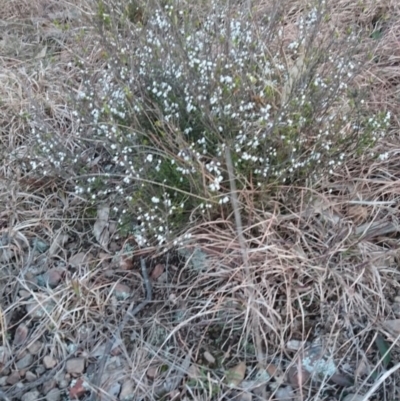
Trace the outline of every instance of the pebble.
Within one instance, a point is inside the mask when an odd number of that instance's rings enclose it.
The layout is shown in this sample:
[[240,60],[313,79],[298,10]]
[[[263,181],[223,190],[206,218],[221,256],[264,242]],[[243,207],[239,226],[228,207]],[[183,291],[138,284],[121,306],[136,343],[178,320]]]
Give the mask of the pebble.
[[61,397],[61,394],[59,389],[58,388],[54,388],[48,392],[46,396],[46,401],[59,401]]
[[287,373],[288,377],[289,384],[294,388],[303,388],[303,387],[308,381],[311,377],[311,374],[301,366],[299,370],[299,366],[292,366]]
[[213,364],[215,363],[215,359],[211,353],[207,351],[205,351],[203,355],[205,359],[206,359],[208,363]]
[[39,365],[35,370],[35,371],[37,375],[37,376],[41,376],[45,371],[46,370],[44,366],[43,365]]
[[28,335],[29,331],[28,327],[23,323],[21,323],[17,328],[15,332],[13,343],[14,346],[18,346],[24,343]]
[[10,354],[5,346],[0,346],[0,363],[2,364],[6,364]]
[[53,379],[47,381],[43,384],[42,393],[46,394],[50,392],[50,391],[56,387],[56,381]]
[[151,367],[147,369],[146,374],[149,379],[154,380],[157,375],[158,371],[158,368],[156,367]]
[[128,380],[123,383],[121,391],[119,398],[122,401],[129,401],[133,400],[134,396],[134,383],[132,380]]
[[51,289],[57,287],[60,282],[62,278],[63,271],[61,269],[57,268],[52,268],[43,274],[43,279],[44,285],[48,285]]
[[13,371],[7,378],[7,384],[13,385],[19,382],[20,380],[20,375],[18,371]]
[[36,380],[37,376],[32,372],[31,371],[27,371],[25,375],[26,380],[29,382],[34,382],[32,381]]
[[39,391],[35,390],[28,392],[24,394],[21,398],[21,401],[37,401],[39,398],[40,400],[40,395]]
[[33,356],[29,353],[28,353],[21,359],[16,363],[16,367],[20,370],[27,368],[32,364],[33,360]]
[[68,387],[69,383],[69,381],[67,379],[63,378],[58,381],[58,387],[62,389]]
[[73,374],[82,374],[84,370],[85,366],[85,359],[83,358],[72,358],[66,362],[66,369],[68,373]]
[[32,295],[31,294],[29,291],[24,290],[20,290],[19,292],[19,296],[22,298],[28,298]]
[[36,341],[34,342],[28,346],[28,351],[33,355],[37,355],[40,351],[42,347],[42,342],[38,341]]
[[85,264],[87,257],[86,258],[86,253],[82,252],[80,252],[70,257],[69,261],[68,261],[71,266],[74,267],[78,267],[81,265]]
[[117,399],[121,389],[121,384],[117,383],[119,382],[113,382],[108,390],[108,395],[115,397],[115,399]]
[[56,305],[54,301],[47,296],[38,292],[36,296],[37,299],[33,298],[27,301],[25,308],[28,314],[34,319],[40,319],[44,317],[49,313],[50,314]]
[[51,369],[55,367],[57,363],[57,360],[51,356],[48,355],[43,358],[43,365],[44,365],[46,369]]
[[118,283],[114,288],[113,292],[117,299],[121,301],[125,300],[130,297],[131,291],[130,287],[124,284],[120,283]]

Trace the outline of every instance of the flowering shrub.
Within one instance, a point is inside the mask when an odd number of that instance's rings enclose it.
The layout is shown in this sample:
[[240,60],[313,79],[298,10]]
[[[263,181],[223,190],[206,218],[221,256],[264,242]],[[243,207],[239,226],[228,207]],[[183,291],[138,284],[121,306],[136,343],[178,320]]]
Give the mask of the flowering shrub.
[[[112,202],[120,223],[129,230],[139,230],[145,244],[150,237],[162,243],[185,222],[201,213],[216,213],[220,205],[228,202],[229,187],[225,170],[224,148],[230,147],[240,190],[249,184],[261,188],[272,183],[312,182],[322,174],[330,174],[348,158],[355,154],[365,154],[385,132],[390,116],[384,111],[373,115],[368,107],[368,93],[358,93],[352,83],[363,67],[363,61],[358,53],[356,32],[342,33],[322,28],[329,22],[329,8],[322,2],[285,20],[276,13],[264,13],[272,16],[258,19],[250,13],[233,8],[226,11],[217,0],[207,10],[191,11],[191,7],[177,9],[173,0],[163,5],[142,6],[134,1],[130,5],[98,3],[97,23],[104,66],[95,71],[82,67],[85,78],[77,100],[76,118],[80,126],[78,143],[83,152],[60,150],[48,133],[38,136],[38,151],[50,155],[49,159],[57,169],[68,163],[72,170],[77,192],[94,201],[105,199]],[[37,168],[37,161],[31,160],[31,166]],[[132,214],[139,223],[132,225]]]

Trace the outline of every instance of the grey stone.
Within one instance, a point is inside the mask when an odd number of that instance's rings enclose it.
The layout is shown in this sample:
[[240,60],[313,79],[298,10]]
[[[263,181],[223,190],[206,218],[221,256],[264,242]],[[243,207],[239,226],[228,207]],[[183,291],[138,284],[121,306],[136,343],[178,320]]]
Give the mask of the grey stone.
[[66,369],[68,373],[73,374],[82,374],[84,370],[85,366],[85,359],[83,358],[72,358],[66,362]]
[[121,401],[129,401],[133,400],[134,396],[134,382],[131,380],[127,380],[123,383],[122,387],[121,392],[119,397]]
[[16,367],[20,370],[27,368],[32,364],[33,360],[33,356],[29,353],[28,353],[21,359],[16,363]]
[[55,367],[57,363],[57,360],[54,358],[48,355],[46,355],[43,359],[43,365],[44,365],[46,369],[51,369]]
[[29,382],[34,382],[32,381],[36,380],[37,376],[32,372],[31,371],[27,371],[25,375],[26,380]]
[[35,390],[28,392],[24,394],[21,398],[21,401],[36,401],[40,399],[40,395],[39,391]]
[[28,351],[33,355],[37,355],[40,351],[42,347],[43,343],[39,341],[35,341],[30,345],[28,347]]
[[46,396],[46,401],[59,401],[61,397],[61,393],[59,389],[57,388],[53,388],[55,389],[50,390],[48,394]]

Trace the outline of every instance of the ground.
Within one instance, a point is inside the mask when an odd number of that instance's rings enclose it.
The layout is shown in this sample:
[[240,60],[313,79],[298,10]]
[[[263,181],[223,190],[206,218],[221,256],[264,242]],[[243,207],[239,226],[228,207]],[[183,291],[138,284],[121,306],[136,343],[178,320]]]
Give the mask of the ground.
[[[0,399],[9,400],[279,400],[399,400],[400,287],[399,282],[399,199],[400,161],[399,116],[400,7],[395,1],[336,2],[322,19],[316,42],[325,49],[325,43],[354,29],[353,44],[345,41],[331,53],[335,56],[348,45],[358,72],[345,89],[334,80],[342,72],[323,71],[330,61],[311,67],[314,57],[298,49],[295,19],[324,2],[294,0],[277,4],[270,0],[233,4],[205,1],[192,9],[190,3],[170,1],[143,6],[141,2],[108,1],[0,0],[0,145]],[[183,85],[186,70],[157,86],[160,71],[135,62],[137,57],[169,68],[165,53],[139,52],[129,41],[151,31],[155,21],[165,21],[154,11],[159,5],[172,20],[174,7],[179,8],[178,18],[194,18],[199,32],[208,32],[203,15],[210,3],[234,9],[232,19],[250,15],[260,39],[269,33],[261,29],[266,18],[270,30],[285,26],[285,34],[273,36],[267,51],[290,61],[258,94],[259,69],[247,70],[246,57],[226,71],[216,62],[215,73],[222,74],[216,82],[200,81],[216,96],[190,97],[200,86]],[[314,131],[320,116],[302,107],[300,120],[279,129],[273,147],[259,149],[258,136],[271,116],[286,116],[285,101],[297,110],[295,83],[310,74],[318,74],[327,86],[309,85],[316,97],[308,106],[335,118],[324,140]],[[232,99],[247,99],[253,114],[244,114],[250,123],[230,142],[232,154],[218,150],[226,126],[214,128],[216,117],[227,124],[226,114],[210,111],[207,122],[191,111],[210,100],[211,109],[219,95],[225,105]],[[200,133],[207,131],[214,151],[199,157],[198,149],[206,149]],[[317,171],[317,162],[307,171],[306,162],[313,161],[316,148],[328,168]],[[126,145],[133,149],[135,174],[126,171]],[[127,103],[105,103],[116,93],[131,102],[131,114],[123,109]],[[205,52],[218,60],[221,43],[217,41]],[[126,66],[146,70],[128,82]],[[167,113],[178,114],[185,109],[185,117],[177,122]],[[335,101],[328,102],[329,85],[335,88]],[[273,165],[267,175],[257,163]],[[239,38],[231,43],[244,52]],[[254,160],[251,148],[261,152]],[[172,46],[169,55],[181,54]],[[293,165],[281,161],[293,157]],[[262,112],[264,120],[253,121]],[[113,37],[115,25],[121,30]]]

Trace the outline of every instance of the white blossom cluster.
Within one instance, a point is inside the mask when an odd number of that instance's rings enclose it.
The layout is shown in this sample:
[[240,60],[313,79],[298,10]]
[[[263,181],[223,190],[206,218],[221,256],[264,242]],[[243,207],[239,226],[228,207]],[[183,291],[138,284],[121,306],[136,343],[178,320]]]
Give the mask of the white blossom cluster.
[[[199,21],[188,11],[175,9],[174,1],[154,11],[144,23],[129,25],[129,35],[120,32],[102,37],[108,46],[109,58],[104,70],[94,75],[87,70],[88,79],[82,85],[76,117],[81,123],[80,134],[86,140],[90,126],[90,140],[103,144],[107,157],[100,177],[77,178],[76,191],[93,199],[113,193],[125,201],[115,206],[121,225],[134,209],[144,239],[150,232],[160,244],[167,240],[174,216],[185,211],[191,216],[194,208],[204,213],[215,205],[228,203],[224,154],[225,145],[232,149],[236,177],[253,177],[260,186],[272,179],[287,182],[302,174],[313,174],[319,169],[325,173],[331,173],[344,162],[349,151],[365,150],[386,132],[390,116],[384,113],[374,116],[363,114],[364,102],[349,98],[352,80],[360,66],[345,52],[341,55],[330,47],[313,49],[313,38],[318,37],[318,26],[324,18],[323,3],[299,16],[297,22],[298,35],[295,41],[285,42],[285,25],[276,23],[276,35],[271,35],[269,22],[256,24],[243,12],[227,13],[218,1],[214,0],[212,10]],[[39,142],[46,153],[52,154],[51,142]],[[190,203],[190,195],[194,190],[203,192],[195,194],[202,200]],[[199,187],[191,186],[193,176],[201,177]],[[61,165],[65,159],[64,153],[53,153]],[[354,38],[348,37],[349,49]],[[94,152],[87,164],[97,157]]]

